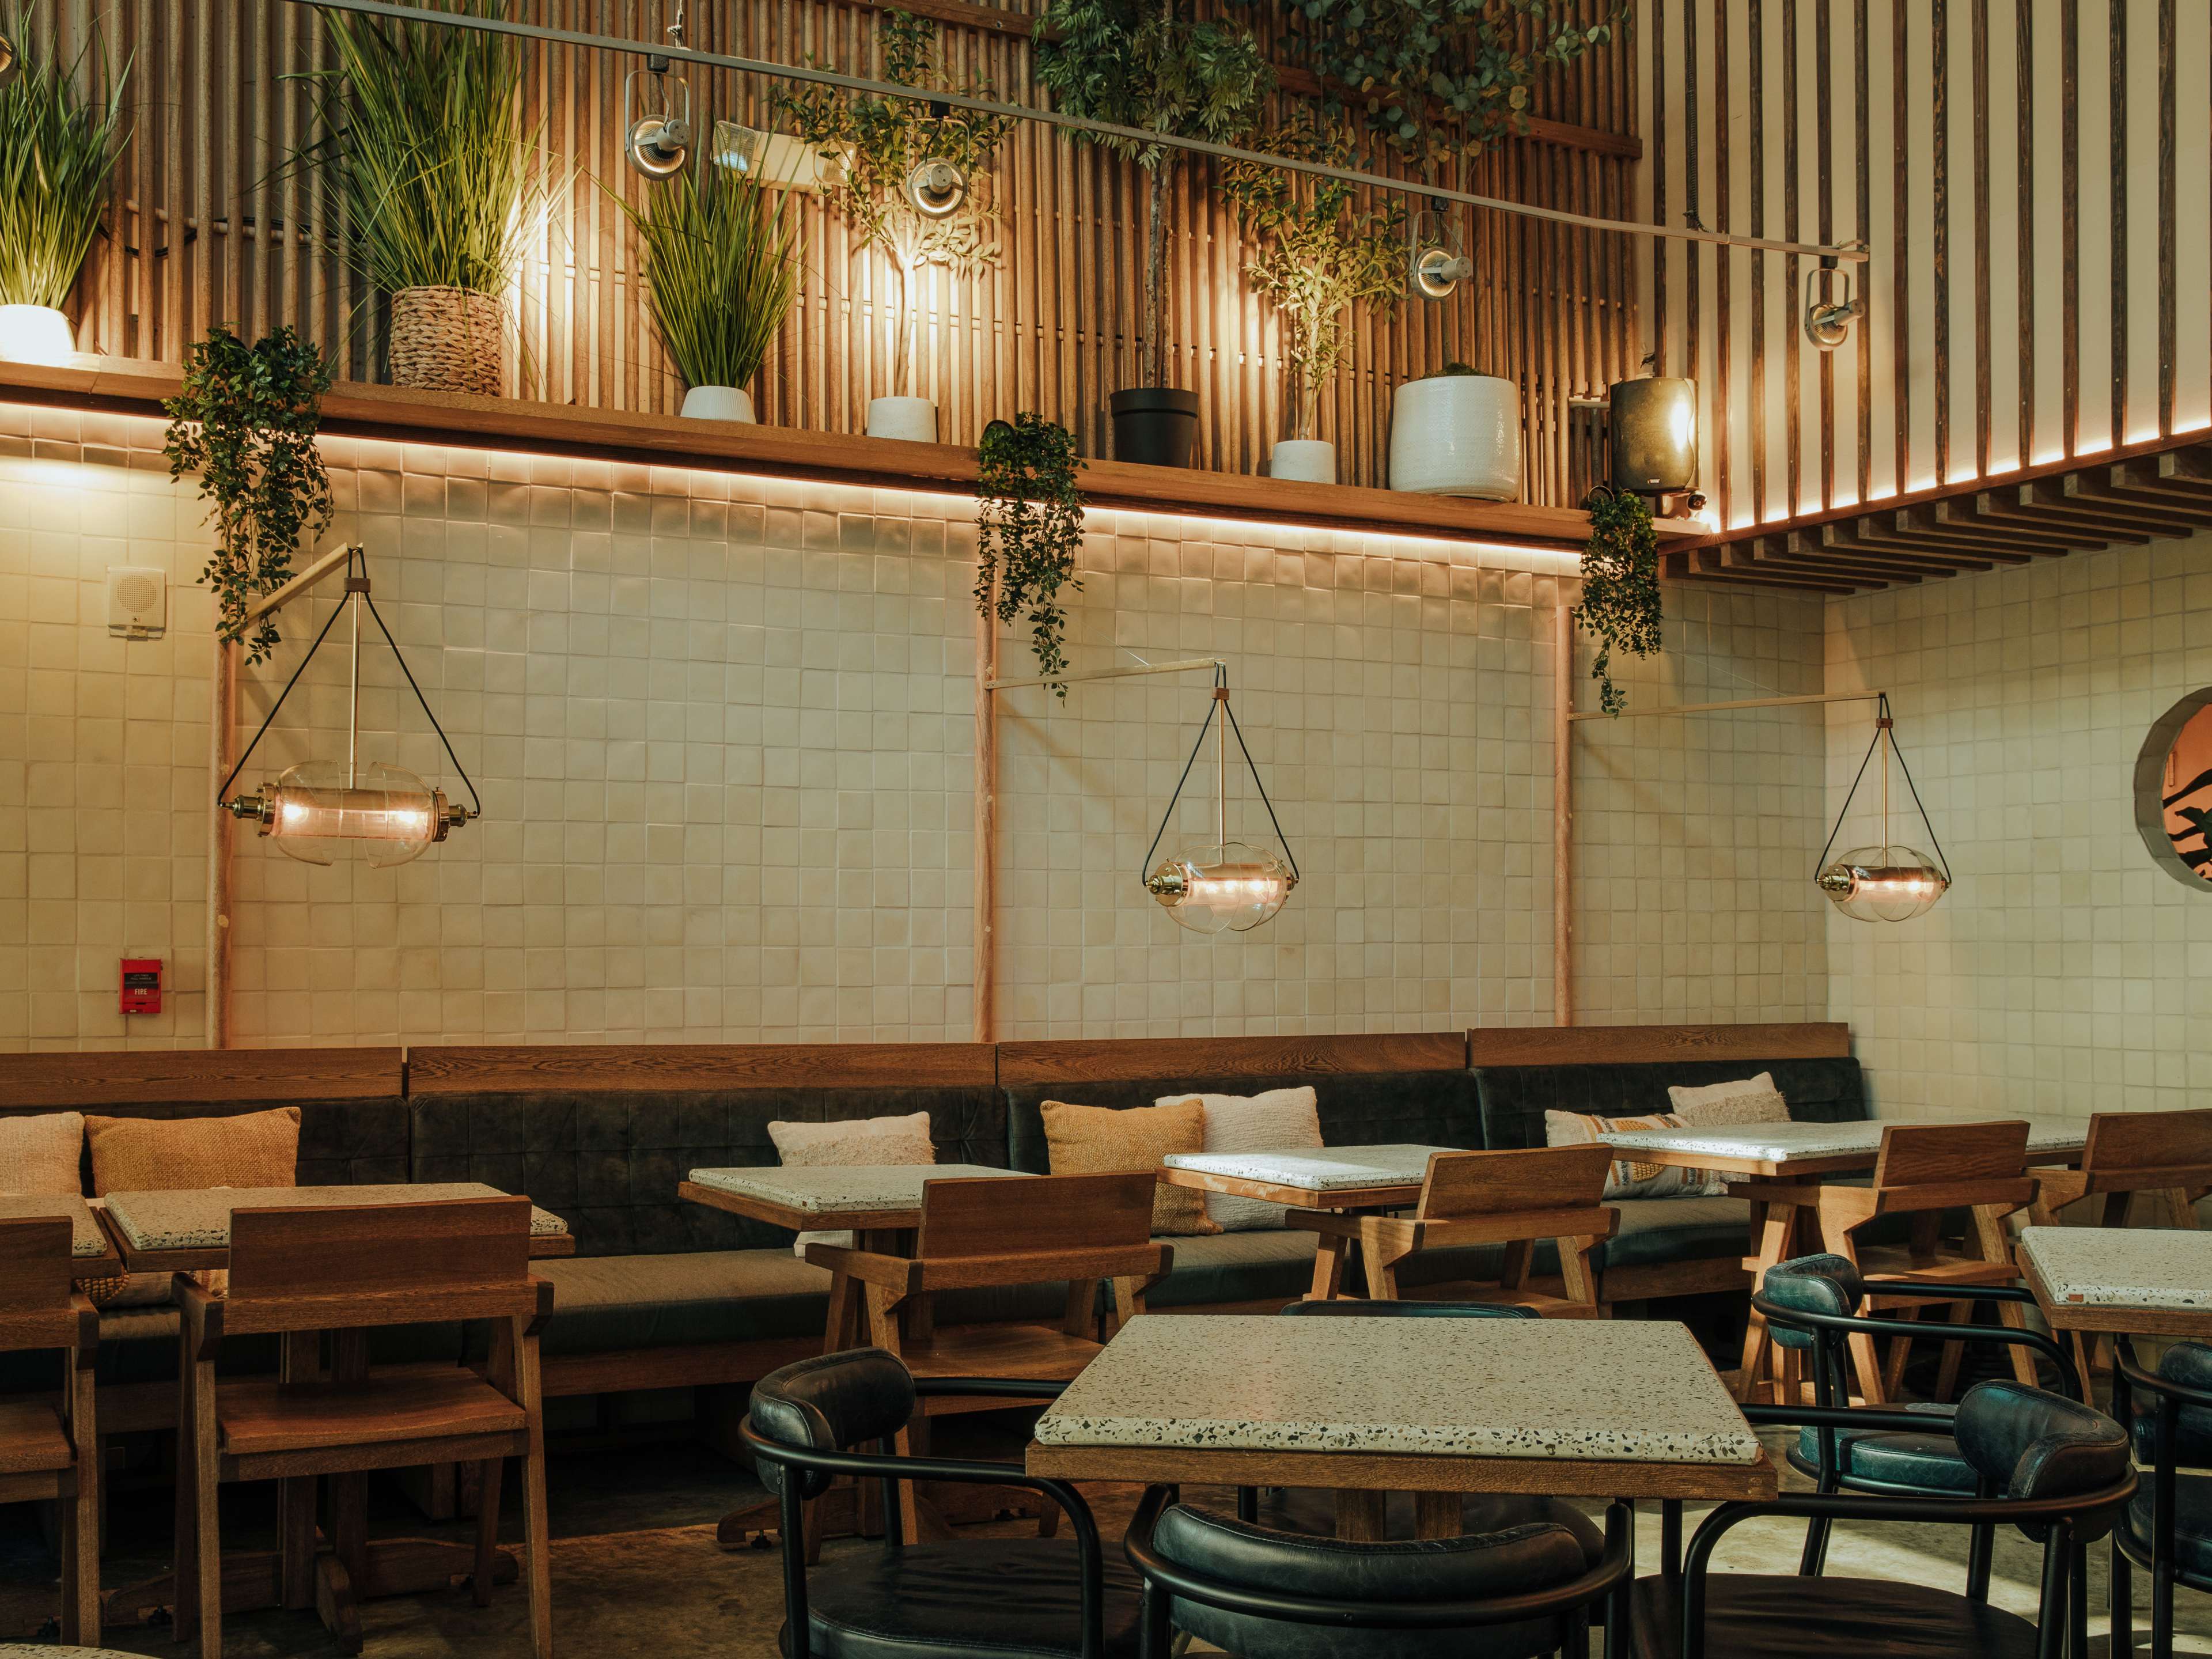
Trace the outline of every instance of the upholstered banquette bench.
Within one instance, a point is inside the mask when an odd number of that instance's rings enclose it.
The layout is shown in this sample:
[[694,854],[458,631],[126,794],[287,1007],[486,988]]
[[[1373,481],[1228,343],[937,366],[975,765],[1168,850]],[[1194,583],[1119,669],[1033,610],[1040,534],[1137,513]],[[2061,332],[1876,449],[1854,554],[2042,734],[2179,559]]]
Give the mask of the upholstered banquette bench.
[[[789,1232],[682,1200],[677,1187],[694,1167],[774,1164],[771,1121],[831,1122],[927,1112],[939,1160],[1047,1172],[1046,1101],[1124,1109],[1175,1097],[1311,1086],[1324,1142],[1508,1147],[1543,1144],[1547,1108],[1620,1115],[1667,1110],[1667,1087],[1771,1073],[1794,1116],[1826,1120],[1867,1115],[1863,1085],[1842,1025],[1539,1029],[1422,1034],[950,1044],[539,1047],[191,1051],[0,1056],[0,1115],[74,1110],[93,1115],[195,1117],[295,1105],[301,1114],[297,1179],[303,1183],[477,1181],[528,1194],[568,1222],[577,1252],[534,1267],[556,1286],[556,1311],[544,1338],[545,1392],[554,1397],[743,1385],[819,1346],[828,1276],[794,1255]],[[1607,1303],[1744,1288],[1745,1205],[1731,1198],[1624,1200],[1622,1229],[1598,1258]],[[1188,1311],[1273,1310],[1310,1284],[1313,1234],[1266,1229],[1174,1238],[1174,1271],[1152,1292],[1152,1307]],[[100,1364],[104,1425],[118,1431],[165,1422],[173,1409],[175,1313],[165,1306],[105,1311]],[[1058,1312],[1057,1285],[977,1291],[939,1313],[951,1322]],[[1486,1253],[1438,1253],[1409,1262],[1400,1278],[1412,1293],[1495,1273]],[[410,1357],[465,1358],[459,1331],[421,1330],[404,1338]],[[240,1344],[226,1362],[272,1367],[275,1358]],[[1557,1270],[1539,1250],[1538,1277]]]

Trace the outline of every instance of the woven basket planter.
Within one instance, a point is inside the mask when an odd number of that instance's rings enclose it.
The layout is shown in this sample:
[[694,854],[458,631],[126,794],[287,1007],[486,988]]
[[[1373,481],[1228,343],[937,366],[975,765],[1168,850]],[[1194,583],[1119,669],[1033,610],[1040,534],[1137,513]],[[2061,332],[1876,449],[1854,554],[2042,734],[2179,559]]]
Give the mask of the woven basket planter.
[[450,286],[430,286],[398,290],[392,295],[390,357],[394,385],[404,387],[498,396],[501,388],[501,319],[498,301],[492,295]]

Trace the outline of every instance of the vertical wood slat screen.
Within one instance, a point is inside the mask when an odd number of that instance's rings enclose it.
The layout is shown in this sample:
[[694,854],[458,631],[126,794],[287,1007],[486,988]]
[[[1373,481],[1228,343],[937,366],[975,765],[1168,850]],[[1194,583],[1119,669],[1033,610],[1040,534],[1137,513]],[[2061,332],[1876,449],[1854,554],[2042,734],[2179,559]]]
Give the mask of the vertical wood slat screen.
[[[80,349],[173,363],[217,320],[252,337],[286,321],[340,352],[343,379],[382,379],[383,311],[334,243],[331,203],[312,178],[273,175],[310,131],[308,91],[284,76],[331,63],[316,13],[283,0],[33,0],[33,22],[72,52],[97,19],[113,54],[133,53],[136,135],[118,170],[114,213],[79,286]],[[1032,408],[1073,428],[1086,454],[1108,453],[1107,396],[1134,377],[1144,193],[1137,170],[1107,152],[1024,122],[1001,149],[985,188],[999,215],[1000,264],[970,280],[929,268],[919,280],[917,392],[938,402],[940,439],[973,444],[988,420]],[[1352,321],[1356,344],[1322,401],[1321,435],[1336,441],[1344,482],[1384,483],[1391,388],[1460,358],[1522,386],[1525,501],[1571,502],[1571,404],[1640,371],[1636,264],[1627,240],[1483,210],[1461,219],[1478,275],[1443,304],[1408,296],[1391,315],[1361,307]],[[527,111],[551,166],[572,171],[510,297],[510,391],[522,397],[630,410],[672,410],[683,390],[653,336],[634,270],[634,236],[608,191],[637,203],[649,187],[621,159],[623,80],[641,59],[535,41],[526,46]],[[1210,160],[1193,158],[1172,191],[1166,303],[1174,379],[1201,393],[1200,465],[1254,473],[1290,426],[1276,317],[1243,282],[1237,228]],[[800,297],[754,390],[763,422],[838,432],[861,431],[868,398],[889,392],[890,268],[878,256],[856,257],[844,224],[809,196],[799,209],[807,252]],[[1608,144],[1510,138],[1474,160],[1455,181],[1474,191],[1623,218],[1634,212],[1637,76],[1626,45],[1587,55],[1537,89],[1534,114],[1629,139]],[[873,72],[876,0],[693,0],[687,39],[701,49]],[[985,81],[1009,101],[1038,104],[1026,15],[938,3],[945,86]],[[517,15],[535,23],[637,40],[659,39],[668,0],[517,0]],[[769,88],[757,77],[687,68],[702,143],[718,116],[769,125]]]
[[1644,252],[1644,320],[1658,372],[1696,378],[1703,404],[1703,480],[1723,527],[1765,522],[2204,426],[2212,411],[2212,8],[2178,0],[1644,0],[1637,54],[1648,115],[1646,210],[1653,220],[1869,243],[1874,258],[1856,276],[1870,313],[1839,351],[1821,353],[1802,334],[1807,258],[1653,240]]

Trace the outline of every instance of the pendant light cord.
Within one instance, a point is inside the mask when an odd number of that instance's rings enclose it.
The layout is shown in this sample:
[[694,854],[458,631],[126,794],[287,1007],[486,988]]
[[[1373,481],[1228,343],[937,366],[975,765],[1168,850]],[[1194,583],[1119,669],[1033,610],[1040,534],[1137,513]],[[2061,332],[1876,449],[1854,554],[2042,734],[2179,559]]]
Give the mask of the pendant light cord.
[[365,592],[362,597],[371,617],[376,623],[410,686],[458,774],[471,793],[473,815],[481,818],[483,812],[480,797],[416,682],[371,598]]
[[[1816,862],[1815,876],[1824,868],[1866,769],[1887,730],[1891,733],[1891,748],[1905,778],[1916,807],[1941,865],[1947,885],[1952,879],[1946,855],[1920,798],[1906,763],[1894,741],[1893,721],[1886,693],[1877,696],[1877,726],[1833,827]],[[1883,846],[1888,846],[1888,830],[1886,822],[1881,830]]]
[[[290,678],[235,765],[217,792],[216,806],[222,806],[231,786],[243,769],[254,750],[283,707],[286,699],[339,617],[343,614],[347,607],[342,603],[335,608]],[[213,711],[213,718],[221,718],[221,710]]]
[[[1140,882],[1148,878],[1152,855],[1158,851],[1181,794],[1214,720],[1217,709],[1224,714],[1270,820],[1271,825],[1289,863],[1294,883],[1303,878],[1249,752],[1226,696],[1216,696],[1210,702],[1208,714],[1200,729],[1190,754],[1139,873]],[[1227,682],[1227,665],[1216,664],[1215,687],[1225,692]]]
[[1157,852],[1189,775],[1212,723],[1215,709],[1221,705],[1217,701],[1209,706],[1209,713],[1201,726],[1193,749],[1164,815],[1160,826],[1141,865],[1139,874],[1140,882],[1148,878],[1152,854]]

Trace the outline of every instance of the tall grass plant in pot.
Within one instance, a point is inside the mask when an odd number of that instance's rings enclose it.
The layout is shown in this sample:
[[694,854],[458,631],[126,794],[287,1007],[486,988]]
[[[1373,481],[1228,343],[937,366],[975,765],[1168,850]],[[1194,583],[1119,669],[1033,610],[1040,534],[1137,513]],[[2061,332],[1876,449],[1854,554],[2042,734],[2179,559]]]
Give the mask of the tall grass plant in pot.
[[0,14],[0,29],[24,54],[0,88],[0,358],[51,362],[65,360],[76,344],[64,307],[99,228],[118,154],[127,138],[122,101],[130,80],[131,61],[112,70],[97,35],[69,63],[32,54],[29,19],[20,9]]
[[[498,395],[505,375],[503,298],[559,182],[538,159],[539,131],[526,125],[522,108],[523,49],[514,39],[486,32],[343,12],[319,12],[336,64],[305,76],[316,92],[318,135],[296,160],[323,173],[342,206],[349,246],[370,282],[391,297],[391,369],[399,386]],[[433,9],[483,16],[505,16],[505,0],[443,0]]]
[[771,192],[753,175],[710,163],[652,185],[644,207],[618,202],[636,230],[652,315],[663,342],[687,388],[681,412],[687,416],[753,422],[755,412],[748,390],[794,300],[799,272],[797,236]]

